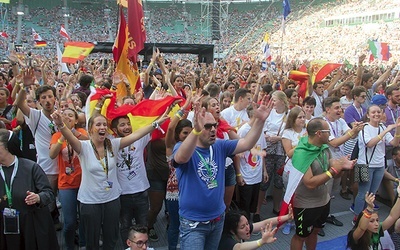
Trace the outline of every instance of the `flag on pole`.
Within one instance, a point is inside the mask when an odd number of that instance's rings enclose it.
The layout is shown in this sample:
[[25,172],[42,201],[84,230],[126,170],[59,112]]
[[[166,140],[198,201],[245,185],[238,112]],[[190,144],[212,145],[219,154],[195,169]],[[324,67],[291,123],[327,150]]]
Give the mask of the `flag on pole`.
[[269,35],[267,31],[264,36],[263,43],[262,41],[261,48],[265,59],[269,61],[271,60],[271,52],[269,44]]
[[83,42],[66,42],[64,45],[64,52],[62,56],[62,62],[67,63],[75,63],[79,60],[82,60],[88,56],[94,47],[95,45],[91,43]]
[[313,83],[322,81],[326,76],[336,69],[342,66],[344,64],[336,63],[330,63],[326,61],[320,60],[315,60],[313,61],[312,61],[310,66],[313,68],[312,81]]
[[313,162],[325,149],[329,148],[327,144],[323,144],[320,148],[308,142],[308,136],[304,137],[300,138],[298,146],[296,147],[293,155],[292,162],[293,168],[290,169],[290,171],[287,188],[285,194],[280,210],[280,215],[284,215],[287,214],[289,205],[291,203],[296,190],[304,175],[307,171]]
[[34,41],[43,41],[42,37],[33,29],[35,28],[32,28],[32,36]]
[[[122,8],[120,8],[120,15],[119,22],[120,20],[119,26],[118,33],[113,46],[113,53],[114,61],[117,63],[116,70],[124,74],[127,78],[130,84],[131,93],[141,87],[140,81],[139,74],[136,62],[134,63],[128,60],[129,41],[132,41],[129,36],[128,28],[126,22]],[[123,82],[118,84],[117,89],[117,98],[122,97],[128,95],[126,87]]]
[[43,47],[47,46],[47,42],[43,40],[41,41],[34,41],[35,43],[35,47]]
[[283,10],[282,27],[282,31],[284,35],[285,33],[285,27],[287,16],[291,13],[291,9],[290,5],[289,0],[283,0]]
[[383,43],[371,40],[368,41],[369,49],[371,52],[371,56],[370,61],[374,59],[378,59],[384,61],[388,61],[391,56],[390,52],[390,48],[388,45],[388,43]]
[[61,72],[63,72],[70,73],[70,72],[66,64],[62,62],[62,53],[58,43],[56,45],[57,52],[57,56],[58,62],[61,67]]
[[0,32],[0,36],[4,38],[8,38],[8,34],[5,32]]
[[61,25],[60,31],[60,35],[64,37],[68,40],[70,40],[70,37],[65,28],[64,25]]
[[133,63],[137,63],[137,56],[140,51],[144,48],[144,43],[146,39],[146,34],[144,20],[144,15],[143,11],[142,0],[128,0],[128,37],[129,37],[128,41],[129,45],[128,50],[128,57]]

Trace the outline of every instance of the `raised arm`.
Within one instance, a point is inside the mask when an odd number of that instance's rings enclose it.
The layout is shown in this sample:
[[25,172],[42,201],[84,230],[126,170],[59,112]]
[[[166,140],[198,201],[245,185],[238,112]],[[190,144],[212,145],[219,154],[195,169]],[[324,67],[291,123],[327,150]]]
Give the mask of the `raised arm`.
[[397,190],[398,197],[397,198],[396,202],[390,211],[390,213],[386,219],[382,222],[382,229],[385,230],[389,229],[397,220],[400,216],[400,196],[399,198],[400,190],[400,185],[398,185]]
[[52,113],[51,116],[53,120],[57,126],[59,130],[72,147],[74,151],[76,151],[79,155],[81,151],[81,143],[79,139],[75,137],[75,136],[70,129],[68,129],[63,120],[62,117],[60,110],[58,110]]
[[[363,215],[361,218],[357,227],[354,231],[352,236],[354,241],[356,242],[366,233],[370,219],[369,219],[374,209],[375,194],[367,192],[366,192],[365,196],[365,200],[367,204],[367,208],[363,211]],[[400,206],[399,204],[398,210],[400,213]],[[383,225],[382,223],[382,227],[383,229]],[[397,201],[396,204],[398,203]]]
[[354,83],[355,88],[356,86],[360,86],[362,82],[363,68],[363,61],[365,60],[366,56],[365,54],[364,54],[360,56],[358,61],[358,65],[356,79]]
[[[17,98],[16,103],[19,109],[22,111],[24,115],[29,117],[30,113],[30,108],[25,101],[26,99],[26,93],[25,88],[21,88],[21,90],[20,90]],[[23,74],[23,79],[24,87],[28,87],[32,85],[35,82],[33,81],[34,73],[32,67],[26,70],[28,71],[24,71]]]

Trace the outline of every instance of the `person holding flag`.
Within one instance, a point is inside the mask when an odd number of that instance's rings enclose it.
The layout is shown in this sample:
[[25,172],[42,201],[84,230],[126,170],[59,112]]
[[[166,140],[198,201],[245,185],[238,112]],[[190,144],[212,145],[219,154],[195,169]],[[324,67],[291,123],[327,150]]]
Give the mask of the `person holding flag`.
[[[305,242],[308,249],[316,249],[318,233],[325,223],[330,211],[330,199],[328,186],[326,184],[331,178],[340,178],[342,170],[352,169],[356,160],[351,161],[346,157],[332,160],[328,145],[330,130],[329,124],[322,118],[314,118],[308,123],[307,130],[308,136],[301,138],[299,143],[295,150],[292,158],[293,168],[289,176],[287,192],[283,206],[288,205],[290,198],[295,194],[293,201],[293,211],[296,228],[296,233],[291,239],[291,250],[302,250]],[[281,210],[287,210],[282,207]]]

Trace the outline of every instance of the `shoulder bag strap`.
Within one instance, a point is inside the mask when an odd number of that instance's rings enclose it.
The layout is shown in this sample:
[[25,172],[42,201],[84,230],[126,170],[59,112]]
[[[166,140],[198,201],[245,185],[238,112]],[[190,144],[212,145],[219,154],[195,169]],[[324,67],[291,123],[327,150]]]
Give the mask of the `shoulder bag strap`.
[[[374,146],[369,162],[368,162],[367,155],[367,147],[368,149],[366,142],[365,144],[364,132],[364,128],[362,131],[362,135],[365,146],[365,152],[366,164],[369,164],[370,161],[371,163],[371,160],[375,151],[377,144]],[[378,126],[378,136],[380,132],[380,126]]]

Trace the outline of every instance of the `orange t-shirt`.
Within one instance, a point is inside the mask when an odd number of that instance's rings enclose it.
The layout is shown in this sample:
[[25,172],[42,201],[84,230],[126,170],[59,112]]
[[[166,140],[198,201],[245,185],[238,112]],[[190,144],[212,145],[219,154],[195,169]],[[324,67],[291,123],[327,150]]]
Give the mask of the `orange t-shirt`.
[[[81,170],[80,162],[78,158],[78,154],[74,150],[73,151],[71,145],[68,151],[66,140],[61,147],[61,150],[58,156],[58,165],[59,169],[58,184],[58,189],[66,189],[79,188],[81,180],[82,171]],[[52,137],[50,144],[52,145],[58,143],[58,141],[62,136],[61,132],[56,132]],[[84,135],[87,135],[87,132],[83,128],[78,128],[77,131]]]

